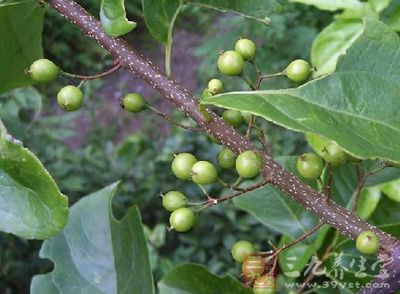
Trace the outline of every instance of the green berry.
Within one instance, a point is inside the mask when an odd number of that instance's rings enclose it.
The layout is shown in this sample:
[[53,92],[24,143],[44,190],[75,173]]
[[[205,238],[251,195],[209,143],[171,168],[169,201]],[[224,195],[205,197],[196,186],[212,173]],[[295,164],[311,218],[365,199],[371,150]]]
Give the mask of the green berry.
[[250,242],[242,240],[237,242],[232,246],[231,252],[233,259],[239,263],[241,263],[249,256],[255,253],[255,249],[253,245]]
[[214,165],[207,161],[198,161],[192,166],[191,173],[192,179],[195,183],[200,184],[210,184],[216,181],[218,176],[217,175],[217,171]]
[[191,229],[195,222],[195,216],[192,210],[188,208],[179,208],[171,213],[169,220],[172,228],[179,232],[185,232]]
[[221,150],[218,155],[218,160],[221,167],[225,169],[229,169],[235,167],[235,163],[236,157],[235,153],[230,150],[230,149],[225,148]]
[[131,93],[129,94],[128,94],[123,98],[122,105],[124,109],[130,112],[136,113],[140,112],[144,109],[146,104],[145,101],[141,95],[136,93]]
[[235,47],[235,51],[239,53],[243,58],[245,60],[246,60],[250,61],[254,59],[256,52],[256,46],[254,42],[248,39],[244,38],[245,39],[240,39],[236,42]]
[[253,289],[254,294],[274,294],[276,291],[276,280],[274,276],[270,274],[266,273],[268,274],[265,274],[260,277],[254,282]]
[[311,73],[311,67],[310,65],[307,61],[300,59],[291,62],[288,66],[286,70],[287,77],[291,80],[298,83],[302,83],[308,79]]
[[330,164],[334,167],[340,166],[345,164],[347,162],[348,158],[348,157],[345,151],[338,145],[334,142],[329,143],[323,147],[322,151],[322,155],[326,162]]
[[365,254],[374,254],[378,252],[380,245],[380,240],[379,238],[374,232],[370,231],[363,231],[357,238],[356,243],[356,247],[360,253]]
[[260,277],[261,277],[265,270],[266,264],[264,258],[257,256],[249,256],[243,261],[242,268],[242,274],[247,278],[256,279]]
[[298,158],[297,163],[297,169],[300,175],[305,178],[308,179],[316,179],[320,177],[324,167],[324,163],[321,157],[314,153],[305,153]]
[[242,153],[237,157],[236,162],[236,169],[240,177],[245,178],[252,178],[259,174],[261,167],[261,162],[262,164],[260,157],[254,151],[248,150]]
[[28,72],[33,80],[37,82],[48,82],[54,80],[58,75],[60,71],[58,67],[51,61],[47,59],[39,59],[32,63]]
[[171,168],[173,172],[176,177],[183,180],[187,180],[191,178],[191,170],[193,166],[197,161],[197,158],[193,155],[189,153],[183,153],[176,155],[173,161],[172,160]]
[[184,194],[178,191],[170,191],[164,195],[162,199],[162,203],[164,208],[169,211],[171,212],[175,210],[185,206],[187,201],[187,199]]
[[207,88],[210,94],[215,95],[222,93],[223,89],[223,85],[221,81],[218,79],[211,79],[208,84],[208,88]]
[[223,112],[222,117],[225,122],[232,126],[236,128],[241,126],[243,124],[244,120],[244,119],[240,111],[232,110],[227,110]]
[[80,108],[81,107],[83,102],[84,96],[81,90],[77,87],[75,86],[69,85],[64,87],[58,92],[57,97],[57,102],[58,104],[63,110],[68,111],[74,111]]
[[233,76],[239,75],[242,73],[244,65],[243,57],[238,52],[234,51],[226,51],[218,57],[218,68],[220,72],[226,75]]

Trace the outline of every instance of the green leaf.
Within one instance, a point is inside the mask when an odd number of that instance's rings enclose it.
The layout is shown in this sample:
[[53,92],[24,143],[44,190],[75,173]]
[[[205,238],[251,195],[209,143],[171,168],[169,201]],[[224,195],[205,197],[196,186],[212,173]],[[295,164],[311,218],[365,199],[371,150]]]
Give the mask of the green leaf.
[[388,22],[388,24],[394,31],[399,32],[400,30],[400,4],[392,13],[389,17]]
[[268,16],[272,13],[281,9],[281,5],[275,0],[249,0],[245,1],[241,0],[188,0],[187,3],[190,4],[197,5],[213,9],[216,9],[224,12],[229,11],[255,20],[268,25],[271,21]]
[[383,197],[374,213],[371,217],[369,221],[372,224],[376,226],[387,233],[391,234],[397,238],[400,238],[400,203],[391,199],[387,197]]
[[387,183],[383,184],[381,187],[381,191],[388,197],[393,200],[397,202],[400,202],[400,179]]
[[[167,44],[169,34],[172,30],[175,20],[183,2],[182,0],[142,0],[145,20],[148,27],[155,39],[164,44]],[[236,13],[263,23],[267,24],[271,21],[267,16],[273,12],[279,10],[281,6],[274,0],[248,0],[244,1],[240,0],[188,0],[183,3],[201,6],[222,11],[228,11]]]
[[0,138],[0,231],[11,233],[23,238],[30,239],[46,239],[56,234],[63,228],[67,221],[68,215],[68,201],[66,197],[62,195],[53,179],[40,162],[29,150],[23,147],[21,142],[17,141],[5,132],[4,126],[2,126]]
[[28,75],[24,72],[31,64],[35,60],[41,58],[43,54],[42,43],[42,34],[44,14],[44,8],[39,5],[36,1],[22,1],[12,2],[8,1],[5,3],[0,3],[0,66],[0,94],[14,88],[21,87],[29,85],[33,82]]
[[400,144],[400,117],[397,112],[400,107],[399,93],[400,89],[400,56],[397,51],[400,46],[400,40],[396,33],[381,22],[366,20],[362,33],[339,61],[337,67],[336,72],[324,78],[317,79],[298,88],[290,89],[252,92],[232,92],[204,99],[202,103],[233,109],[250,112],[290,129],[303,132],[313,132],[335,141],[349,153],[360,158],[380,158],[400,162],[400,154],[397,149]]
[[376,12],[380,12],[389,6],[391,0],[368,0],[368,1],[374,9]]
[[380,201],[381,197],[381,193],[380,188],[375,186],[376,187],[372,187],[368,188],[362,190],[357,207],[357,214],[360,218],[365,220],[369,218],[373,213],[376,209]]
[[328,0],[290,0],[290,2],[299,3],[316,6],[318,8],[322,10],[334,11],[343,9],[347,9],[351,8],[356,9],[360,7],[360,1],[356,0],[332,0],[326,1]]
[[181,6],[181,0],[142,0],[144,18],[149,29],[154,38],[163,44],[167,44],[169,36],[172,31],[176,17],[180,10]]
[[[318,223],[318,219],[312,214],[306,210],[296,202],[277,189],[270,185],[266,186],[244,194],[239,197],[234,198],[234,205],[239,209],[241,209],[253,215],[264,225],[284,235],[294,238],[298,237]],[[286,156],[277,158],[277,161],[290,171],[299,176],[296,169],[297,156]],[[307,181],[307,183],[315,187],[316,187],[316,181]]]
[[[323,226],[319,231],[315,233],[316,237],[308,237],[315,240],[312,242],[307,242],[307,239],[283,251],[279,256],[279,260],[280,268],[283,273],[289,277],[294,278],[295,276],[294,272],[302,272],[304,268],[308,265],[311,257],[316,255],[316,253],[322,245],[328,232],[330,228],[329,226]],[[283,236],[280,241],[279,246],[280,248],[281,246],[295,240],[287,236]]]
[[161,294],[199,294],[222,293],[249,294],[253,293],[252,289],[242,286],[238,280],[230,276],[219,277],[209,272],[205,267],[194,264],[184,264],[176,267],[166,274],[159,283],[158,286]]
[[9,131],[15,136],[21,139],[26,138],[30,132],[29,126],[34,122],[41,112],[42,106],[42,98],[39,92],[34,87],[27,87],[14,90],[2,96],[0,102],[0,116]]
[[334,72],[338,58],[342,55],[346,53],[347,50],[358,37],[361,33],[363,29],[363,24],[361,19],[340,19],[333,22],[322,31],[319,34],[314,41],[311,52],[311,60],[313,65],[316,66],[317,70],[314,74],[315,77],[326,75]]
[[101,5],[100,18],[102,26],[104,30],[108,35],[117,37],[128,33],[135,28],[137,24],[133,21],[129,21],[126,17],[126,13],[124,4],[124,0],[102,0]]
[[52,272],[34,277],[31,284],[31,294],[57,293],[70,294],[88,294],[107,293],[111,294],[132,293],[154,293],[154,289],[145,237],[137,208],[132,208],[120,222],[113,218],[111,207],[111,202],[117,188],[117,184],[113,184],[101,190],[82,199],[71,208],[70,220],[64,230],[59,234],[51,239],[44,242],[40,252],[40,257],[52,259],[56,267]]

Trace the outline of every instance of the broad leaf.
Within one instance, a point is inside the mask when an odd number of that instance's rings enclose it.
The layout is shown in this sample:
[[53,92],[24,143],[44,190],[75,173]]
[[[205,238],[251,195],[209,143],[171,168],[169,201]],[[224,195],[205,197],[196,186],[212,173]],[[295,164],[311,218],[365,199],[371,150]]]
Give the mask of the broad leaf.
[[42,32],[43,26],[44,8],[39,5],[36,1],[7,1],[4,3],[0,3],[0,94],[5,92],[10,89],[25,86],[32,84],[32,80],[24,72],[34,60],[41,58],[43,54],[42,49]]
[[[157,0],[142,0],[144,16],[148,27],[153,36],[159,41],[165,44],[167,43],[169,34],[172,30],[176,17],[179,12],[182,0],[165,0],[161,1]],[[249,0],[245,1],[239,0],[189,0],[183,2],[186,4],[191,4],[224,11],[229,11],[254,19],[263,23],[268,23],[271,21],[267,16],[281,7],[276,0]]]
[[397,238],[400,238],[400,203],[391,199],[387,197],[383,197],[378,206],[376,210],[370,219],[370,222],[382,230],[393,235]]
[[389,6],[391,0],[371,0],[367,1],[369,2],[376,12],[380,12]]
[[333,22],[322,31],[314,40],[311,52],[311,60],[313,65],[316,66],[317,70],[314,74],[315,77],[326,75],[334,72],[338,58],[346,52],[346,51],[357,38],[362,31],[363,27],[362,19],[340,19]]
[[4,127],[0,120],[0,221],[0,231],[11,233],[23,238],[30,239],[46,239],[56,234],[63,228],[67,221],[68,215],[68,200],[59,190],[53,179],[37,158],[27,149],[22,146],[22,143],[16,140],[6,133]]
[[400,30],[400,4],[392,13],[389,17],[388,21],[388,25],[395,31],[399,32]]
[[14,90],[0,97],[0,117],[11,134],[21,139],[26,138],[30,132],[29,126],[33,123],[41,112],[42,104],[42,98],[39,92],[32,87],[23,88]]
[[167,44],[168,40],[171,36],[175,20],[180,10],[182,4],[180,0],[142,0],[144,18],[149,29],[154,38],[163,44]]
[[346,55],[339,59],[336,72],[324,78],[317,79],[298,88],[280,90],[249,92],[238,92],[228,93],[204,99],[202,103],[249,112],[293,130],[317,133],[335,141],[347,151],[360,158],[381,158],[398,162],[400,158],[400,153],[397,148],[400,144],[400,117],[397,112],[400,107],[399,93],[400,89],[400,56],[397,51],[400,46],[399,36],[381,22],[366,20],[362,33],[348,50]]
[[188,0],[189,5],[190,4],[202,6],[223,11],[230,11],[258,21],[265,24],[269,24],[271,20],[268,16],[272,13],[280,9],[280,4],[275,0],[249,0],[245,1],[239,0]]
[[[264,225],[284,235],[294,238],[298,237],[317,224],[318,219],[296,202],[277,189],[269,185],[244,194],[234,199],[234,205],[239,209],[241,209],[253,215]],[[290,171],[297,175],[298,175],[296,168],[297,156],[288,156],[277,158],[277,161]],[[316,187],[315,181],[306,181],[313,186]]]
[[356,0],[328,0],[330,1],[324,0],[290,0],[290,2],[300,3],[310,5],[316,6],[318,8],[322,10],[334,11],[344,9],[355,9],[359,8],[361,4],[360,1]]
[[101,5],[100,18],[102,26],[104,30],[108,35],[117,37],[128,33],[135,28],[137,24],[135,22],[129,21],[126,17],[126,13],[124,4],[124,0],[102,0]]
[[383,184],[381,187],[381,191],[388,197],[393,200],[397,202],[400,202],[400,180],[396,180],[391,182]]
[[31,284],[31,294],[57,293],[70,294],[102,294],[107,293],[111,294],[130,293],[154,293],[154,289],[147,248],[139,213],[136,208],[132,208],[120,222],[113,218],[111,207],[111,200],[117,188],[116,183],[82,199],[71,208],[70,220],[64,230],[58,235],[43,243],[40,253],[41,258],[50,258],[55,264],[55,271],[34,277]]
[[194,264],[184,264],[176,267],[164,276],[158,285],[161,294],[199,294],[222,293],[249,294],[254,292],[249,288],[244,287],[238,280],[230,276],[219,277],[209,272],[205,267]]

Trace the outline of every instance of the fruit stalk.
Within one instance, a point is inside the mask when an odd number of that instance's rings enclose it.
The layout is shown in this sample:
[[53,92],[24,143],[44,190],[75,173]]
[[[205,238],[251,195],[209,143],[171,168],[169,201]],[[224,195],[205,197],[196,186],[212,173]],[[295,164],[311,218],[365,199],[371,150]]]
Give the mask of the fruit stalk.
[[[102,29],[99,22],[79,5],[73,1],[68,0],[49,0],[47,3],[79,28],[84,34],[93,39],[110,53],[123,67],[127,68],[139,77],[146,81],[164,97],[174,104],[193,120],[206,132],[215,137],[228,148],[238,155],[246,150],[256,150],[255,146],[244,136],[240,135],[234,128],[224,123],[222,119],[210,111],[211,121],[206,121],[198,107],[198,100],[185,89],[179,85],[174,80],[167,77],[147,59],[126,43],[123,39],[108,36]],[[262,173],[266,181],[270,183],[291,197],[306,208],[320,217],[322,221],[336,228],[343,234],[355,240],[362,231],[373,230],[380,238],[383,251],[400,262],[400,246],[396,238],[370,225],[331,200],[327,201],[322,194],[314,190],[278,164],[268,154],[264,153]],[[381,293],[391,293],[400,288],[400,267],[398,263],[396,267],[392,268],[391,276],[395,277],[390,289],[383,289]]]

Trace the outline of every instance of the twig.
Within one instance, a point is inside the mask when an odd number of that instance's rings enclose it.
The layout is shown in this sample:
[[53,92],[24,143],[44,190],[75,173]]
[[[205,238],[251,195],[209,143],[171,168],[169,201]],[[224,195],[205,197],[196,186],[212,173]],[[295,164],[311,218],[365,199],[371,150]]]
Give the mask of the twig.
[[71,78],[85,80],[91,80],[101,78],[111,74],[115,72],[121,68],[122,67],[120,63],[118,61],[113,67],[106,71],[98,74],[89,76],[85,75],[81,75],[69,73],[63,71],[60,73],[64,76]]
[[362,190],[368,177],[379,172],[388,166],[385,164],[383,164],[378,168],[374,170],[368,172],[364,174],[364,176],[361,175],[361,168],[360,170],[361,165],[357,163],[356,167],[356,171],[357,183],[352,205],[352,213],[355,213],[357,209],[358,204],[361,193]]
[[253,126],[255,123],[255,117],[256,116],[252,115],[251,116],[248,126],[246,133],[246,137],[249,138],[250,138],[253,127]]
[[230,200],[243,194],[257,189],[266,185],[269,182],[264,181],[257,184],[241,189],[241,191],[224,196],[217,199],[211,197],[210,196],[211,200],[206,206],[206,207],[210,207],[223,202]]
[[155,113],[166,120],[170,123],[175,125],[188,131],[197,132],[201,132],[204,131],[200,128],[187,126],[180,123],[176,121],[171,118],[166,114],[149,105],[146,105],[147,108]]
[[275,257],[281,253],[282,251],[286,250],[291,247],[299,243],[313,234],[319,230],[325,224],[324,222],[320,222],[319,224],[314,227],[298,238],[291,242],[285,244],[281,247],[279,248],[272,254],[268,257],[270,259]]

